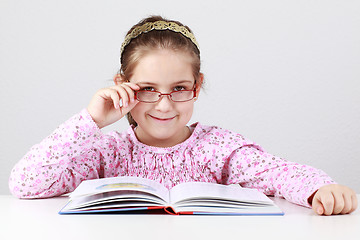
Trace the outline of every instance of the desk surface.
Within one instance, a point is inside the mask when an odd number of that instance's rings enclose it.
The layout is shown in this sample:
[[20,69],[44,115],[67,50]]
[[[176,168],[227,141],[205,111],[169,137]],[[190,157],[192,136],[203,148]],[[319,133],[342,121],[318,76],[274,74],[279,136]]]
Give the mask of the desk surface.
[[59,215],[58,211],[67,203],[68,197],[33,200],[20,200],[12,196],[2,195],[0,199],[0,239],[7,239],[116,239],[180,239],[184,240],[191,239],[239,239],[244,237],[254,239],[320,239],[360,239],[360,212],[359,208],[354,212],[348,215],[330,216],[317,216],[310,209],[292,204],[283,199],[277,198],[272,198],[279,207],[285,212],[285,216],[182,216],[141,214],[141,215],[120,214],[100,215]]

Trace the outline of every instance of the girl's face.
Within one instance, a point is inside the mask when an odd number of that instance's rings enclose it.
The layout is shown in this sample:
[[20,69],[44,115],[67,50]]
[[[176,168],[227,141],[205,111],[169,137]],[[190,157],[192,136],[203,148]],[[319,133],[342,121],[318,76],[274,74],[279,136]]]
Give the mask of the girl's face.
[[[160,147],[170,147],[182,142],[188,138],[191,134],[189,130],[186,126],[192,116],[195,99],[185,102],[174,102],[167,96],[162,96],[158,102],[154,103],[149,103],[139,102],[130,112],[133,118],[138,124],[135,132],[138,140],[148,145]],[[158,91],[162,93],[169,93],[173,91],[184,90],[193,90],[195,86],[195,81],[192,70],[191,57],[188,53],[171,51],[171,50],[162,49],[153,51],[141,58],[134,70],[130,82],[137,84],[141,90]]]

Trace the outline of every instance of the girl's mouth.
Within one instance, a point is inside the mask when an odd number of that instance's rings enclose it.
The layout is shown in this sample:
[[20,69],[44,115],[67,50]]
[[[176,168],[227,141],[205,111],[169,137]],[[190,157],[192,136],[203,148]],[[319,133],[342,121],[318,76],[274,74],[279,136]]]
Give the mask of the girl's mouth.
[[165,118],[161,118],[150,115],[149,115],[151,118],[157,121],[163,122],[167,122],[170,121],[175,118],[175,116],[173,117]]

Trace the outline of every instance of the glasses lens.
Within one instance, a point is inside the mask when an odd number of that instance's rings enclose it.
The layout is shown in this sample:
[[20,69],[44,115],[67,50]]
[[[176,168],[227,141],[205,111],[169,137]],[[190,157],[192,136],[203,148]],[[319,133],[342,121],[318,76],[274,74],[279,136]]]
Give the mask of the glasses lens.
[[136,98],[138,101],[150,103],[154,103],[160,100],[161,95],[170,95],[171,100],[175,102],[181,102],[188,101],[194,98],[194,91],[192,90],[184,90],[180,91],[173,92],[170,94],[161,94],[160,92],[152,91],[137,91],[136,96]]
[[171,95],[171,99],[176,102],[179,102],[188,101],[192,99],[193,99],[193,91],[184,90],[182,91],[173,92]]
[[159,93],[155,92],[147,91],[138,91],[136,95],[137,100],[143,102],[155,102],[159,100],[159,95],[160,97]]

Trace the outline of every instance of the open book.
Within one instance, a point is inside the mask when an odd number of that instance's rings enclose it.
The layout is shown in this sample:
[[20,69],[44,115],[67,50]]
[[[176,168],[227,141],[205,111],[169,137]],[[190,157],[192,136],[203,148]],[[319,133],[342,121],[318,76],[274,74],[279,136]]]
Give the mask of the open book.
[[152,180],[135,177],[115,177],[113,178],[108,178],[89,180],[83,181],[70,196],[70,199],[66,206],[60,210],[59,214],[88,213],[103,213],[107,212],[128,213],[138,213],[145,211],[150,213],[160,211],[172,214],[204,214],[237,215],[283,215],[284,213],[267,197],[262,193],[254,189],[243,188],[238,185],[223,185],[214,183],[196,182],[181,183],[169,190],[161,184]]

